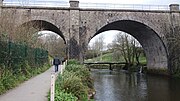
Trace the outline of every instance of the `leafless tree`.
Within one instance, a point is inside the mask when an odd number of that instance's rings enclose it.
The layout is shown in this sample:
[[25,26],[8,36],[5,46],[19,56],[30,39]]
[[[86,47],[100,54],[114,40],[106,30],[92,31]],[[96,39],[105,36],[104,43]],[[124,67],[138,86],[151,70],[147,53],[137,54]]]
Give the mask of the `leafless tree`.
[[6,12],[3,12],[0,17],[0,40],[2,41],[6,41],[6,42],[10,41],[16,43],[23,44],[33,48],[42,48],[47,49],[52,56],[58,55],[65,56],[65,49],[64,40],[63,42],[62,38],[58,37],[58,35],[55,35],[49,34],[48,37],[45,38],[41,37],[45,34],[41,33],[38,32],[43,30],[43,28],[38,28],[41,26],[36,26],[40,24],[35,23],[37,22],[33,23],[26,23],[21,26],[16,27],[14,23],[15,21],[15,17],[14,19],[13,13],[15,13],[15,10],[13,9]]
[[137,47],[138,43],[134,38],[129,36],[130,35],[124,34],[121,32],[118,34],[117,34],[113,42],[114,57],[115,55],[116,57],[120,55],[121,56],[116,59],[120,59],[118,58],[123,57],[126,63],[131,64],[129,65],[133,65],[135,62],[135,58],[136,60],[139,64],[139,59],[140,53],[138,53],[138,49]]
[[91,49],[95,51],[96,57],[100,56],[100,61],[102,61],[102,54],[104,47],[105,49],[104,37],[105,36],[101,35],[94,41],[96,42],[92,43]]
[[49,33],[46,34],[46,35],[42,37],[43,41],[43,46],[44,46],[46,50],[48,50],[50,55],[54,57],[54,56],[65,57],[66,53],[65,54],[66,48],[64,42],[61,37],[58,36],[60,35]]
[[13,13],[15,13],[15,10],[13,9],[2,13],[0,17],[0,24],[1,22],[0,29],[0,37],[1,41],[10,41],[18,43],[25,44],[31,47],[38,47],[35,45],[39,44],[38,41],[39,39],[38,38],[42,35],[38,34],[38,31],[40,31],[40,28],[35,28],[34,29],[33,24],[37,24],[35,23],[34,23],[27,25],[24,26],[24,25],[20,27],[15,26],[14,21],[15,23],[15,16],[14,18]]

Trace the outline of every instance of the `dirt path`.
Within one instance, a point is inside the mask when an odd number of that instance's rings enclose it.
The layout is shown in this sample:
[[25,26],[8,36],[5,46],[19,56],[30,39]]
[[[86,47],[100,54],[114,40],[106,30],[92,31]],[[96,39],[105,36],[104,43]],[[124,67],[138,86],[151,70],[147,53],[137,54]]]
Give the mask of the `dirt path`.
[[51,73],[54,73],[54,69],[52,66],[50,69],[43,73],[35,77],[34,77],[20,85],[14,89],[11,90],[4,94],[0,96],[0,101],[48,101],[47,96],[50,89],[50,83],[51,77]]

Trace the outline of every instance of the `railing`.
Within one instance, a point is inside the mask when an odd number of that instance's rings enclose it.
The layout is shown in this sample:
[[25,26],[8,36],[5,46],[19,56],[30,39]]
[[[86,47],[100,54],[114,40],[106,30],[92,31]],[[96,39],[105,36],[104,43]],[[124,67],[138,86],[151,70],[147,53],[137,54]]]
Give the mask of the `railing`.
[[16,2],[18,1],[14,2],[8,2],[4,1],[3,4],[3,5],[10,6],[33,6],[48,7],[69,7],[69,5],[70,7],[69,2],[59,1],[49,1],[43,0],[45,1],[41,0],[43,1],[34,1],[24,2],[26,1],[22,2]]
[[[169,6],[167,5],[147,5],[131,4],[120,4],[104,3],[79,3],[79,7],[82,8],[86,8],[103,9],[116,9],[133,10],[169,10]],[[24,1],[20,2],[12,2],[14,1],[8,2],[4,1],[3,4],[3,5],[18,6],[32,6],[49,7],[70,7],[70,6],[69,2],[61,1],[54,1],[56,0],[52,1],[43,0],[39,1],[31,0],[27,2]]]
[[118,4],[104,3],[80,3],[80,8],[93,8],[108,9],[121,9],[136,10],[169,10],[169,6],[167,5],[147,5],[133,4]]

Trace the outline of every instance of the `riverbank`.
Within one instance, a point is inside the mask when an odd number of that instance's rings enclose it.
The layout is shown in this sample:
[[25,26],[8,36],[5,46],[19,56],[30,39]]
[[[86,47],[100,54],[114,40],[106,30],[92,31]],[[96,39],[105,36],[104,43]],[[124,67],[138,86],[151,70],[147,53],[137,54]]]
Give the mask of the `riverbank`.
[[62,75],[60,74],[56,82],[55,95],[55,101],[86,101],[93,100],[91,99],[94,94],[94,91],[93,80],[90,75],[91,75],[89,70],[84,65],[80,65],[76,60],[69,60],[68,63],[68,65],[66,65],[65,70],[64,70]]

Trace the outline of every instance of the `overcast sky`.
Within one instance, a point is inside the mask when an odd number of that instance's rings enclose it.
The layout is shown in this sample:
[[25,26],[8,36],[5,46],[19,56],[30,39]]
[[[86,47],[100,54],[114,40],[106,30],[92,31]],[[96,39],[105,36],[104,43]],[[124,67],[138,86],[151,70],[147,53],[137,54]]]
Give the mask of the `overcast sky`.
[[[180,0],[79,0],[81,4],[82,1],[82,3],[84,2],[99,3],[114,3],[118,4],[116,3],[123,4],[143,4],[158,5],[168,5],[173,3],[177,3],[180,4]],[[3,0],[6,2],[26,2],[31,1],[29,2],[40,1],[53,1],[62,2],[66,1],[64,2],[69,2],[69,0]]]
[[78,0],[81,2],[88,2],[103,3],[113,3],[128,4],[148,4],[163,5],[168,5],[172,3],[176,3],[180,4],[180,0]]

